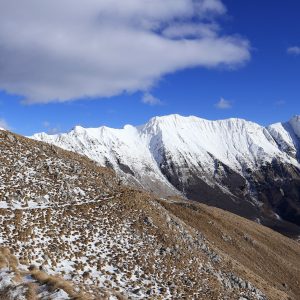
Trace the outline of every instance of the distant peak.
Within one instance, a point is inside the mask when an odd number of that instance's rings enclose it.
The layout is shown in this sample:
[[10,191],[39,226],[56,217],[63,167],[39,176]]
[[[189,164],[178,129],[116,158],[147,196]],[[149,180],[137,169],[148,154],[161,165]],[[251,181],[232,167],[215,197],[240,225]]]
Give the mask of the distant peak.
[[171,115],[157,116],[156,116],[150,119],[150,122],[154,122],[168,120],[173,120],[185,118],[185,117],[178,114],[169,114]]
[[194,116],[184,116],[177,114],[171,114],[169,115],[161,116],[157,116],[150,119],[148,123],[160,123],[171,122],[175,123],[184,121],[195,120],[202,120],[201,118]]
[[126,130],[131,130],[135,129],[135,127],[129,124],[127,124],[122,128]]
[[83,127],[79,125],[76,125],[72,130],[72,132],[78,133],[82,133],[86,131],[87,130]]
[[191,115],[189,116],[184,116],[177,114],[171,114],[171,115],[152,117],[146,125],[161,124],[167,123],[171,124],[170,123],[174,124],[182,122],[186,123],[189,122],[193,122],[210,123],[208,122],[215,123],[220,123],[237,124],[254,123],[241,118],[232,118],[217,120],[210,120]]

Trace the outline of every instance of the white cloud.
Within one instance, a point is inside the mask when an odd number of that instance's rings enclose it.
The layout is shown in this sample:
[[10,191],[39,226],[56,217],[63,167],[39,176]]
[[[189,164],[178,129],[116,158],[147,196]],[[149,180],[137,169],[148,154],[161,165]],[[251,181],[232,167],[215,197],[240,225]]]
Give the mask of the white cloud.
[[221,98],[218,103],[215,104],[215,106],[219,109],[228,109],[232,107],[232,102],[224,99],[225,98]]
[[288,55],[289,54],[296,55],[300,55],[300,47],[296,46],[292,47],[289,47],[287,50]]
[[0,119],[0,128],[8,130],[10,129],[10,127],[5,119]]
[[79,0],[27,0],[23,0],[0,1],[0,89],[23,96],[27,103],[45,103],[53,101],[65,101],[89,97],[108,97],[125,92],[147,91],[165,74],[192,67],[202,67],[235,66],[245,63],[250,57],[249,42],[241,37],[221,35],[216,22],[216,17],[227,12],[221,0]]
[[206,24],[197,24],[189,23],[187,24],[175,24],[164,29],[164,31],[162,32],[164,36],[171,38],[177,38],[192,37],[197,38],[202,37],[208,37],[212,38],[216,37],[219,29],[218,25],[214,23]]
[[153,95],[149,93],[145,93],[143,96],[142,101],[144,104],[152,105],[151,106],[157,105],[161,105],[164,103],[161,100],[153,96]]

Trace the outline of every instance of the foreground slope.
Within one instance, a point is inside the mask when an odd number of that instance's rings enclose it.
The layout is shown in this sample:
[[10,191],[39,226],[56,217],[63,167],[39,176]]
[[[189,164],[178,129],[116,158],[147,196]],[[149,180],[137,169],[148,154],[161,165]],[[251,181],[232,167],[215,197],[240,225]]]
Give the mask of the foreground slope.
[[226,212],[197,203],[174,199],[165,200],[134,189],[122,186],[111,170],[97,166],[94,162],[82,156],[46,144],[21,137],[8,132],[0,131],[0,159],[1,164],[0,177],[0,219],[1,225],[0,238],[2,245],[8,247],[24,265],[34,265],[52,275],[58,275],[71,282],[94,299],[261,299],[296,299],[300,298],[299,281],[300,275],[299,244],[269,229]]
[[91,299],[89,295],[80,291],[79,289],[68,282],[57,276],[50,275],[36,268],[18,264],[18,260],[11,252],[8,248],[0,248],[0,299],[5,300],[31,300],[42,299],[49,300],[47,299],[66,300],[72,299],[81,300],[87,300]]
[[122,129],[113,129],[105,127],[86,129],[78,126],[68,133],[56,135],[36,134],[33,138],[85,155],[104,166],[112,167],[125,181],[161,195],[169,196],[182,195],[190,199],[222,208],[264,224],[289,236],[300,237],[300,180],[299,155],[300,117],[292,118],[289,123],[275,124],[266,128],[255,123],[239,119],[232,119],[217,121],[210,121],[194,117],[184,117],[176,115],[162,117],[156,117],[152,119],[145,125],[138,127],[127,125]]

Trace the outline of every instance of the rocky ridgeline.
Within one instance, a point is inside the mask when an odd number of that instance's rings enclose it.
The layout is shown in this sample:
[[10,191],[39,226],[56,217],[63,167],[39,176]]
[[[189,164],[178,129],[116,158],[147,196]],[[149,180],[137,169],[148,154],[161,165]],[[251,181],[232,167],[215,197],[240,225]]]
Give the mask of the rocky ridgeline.
[[[220,219],[215,218],[212,209],[197,204],[191,205],[181,200],[165,200],[121,185],[113,171],[103,168],[86,158],[43,143],[27,139],[8,132],[0,131],[0,238],[2,245],[10,249],[17,258],[22,266],[31,266],[30,271],[36,271],[37,275],[31,274],[30,281],[39,279],[37,270],[44,272],[54,280],[57,276],[63,281],[67,280],[76,288],[74,292],[85,295],[83,299],[247,299],[297,299],[300,293],[297,289],[296,279],[299,274],[299,248],[296,242],[270,232],[262,226],[253,223],[254,231],[249,231],[252,223],[227,213]],[[51,288],[46,286],[44,290],[52,292],[43,296],[36,292],[36,299],[64,299],[66,292],[68,299],[81,299],[61,287],[51,283]],[[13,281],[11,285],[14,290],[19,288],[24,291],[16,295],[12,293],[7,299],[29,299],[23,288],[24,282]],[[277,265],[279,272],[285,274],[285,279],[268,277],[268,270],[272,264]],[[258,260],[262,254],[266,260],[260,264],[260,271],[256,271],[243,257],[250,257],[252,261]],[[269,245],[263,242],[271,238],[274,243],[271,258],[265,254],[264,249],[268,249]],[[285,260],[281,263],[273,259],[281,252],[285,252]],[[9,269],[3,265],[2,278],[9,278]],[[227,230],[227,225],[236,223],[236,230]],[[61,293],[62,297],[52,297],[53,293]],[[49,282],[43,277],[42,286]],[[282,282],[289,282],[286,287],[282,287]],[[0,292],[8,291],[6,286]]]

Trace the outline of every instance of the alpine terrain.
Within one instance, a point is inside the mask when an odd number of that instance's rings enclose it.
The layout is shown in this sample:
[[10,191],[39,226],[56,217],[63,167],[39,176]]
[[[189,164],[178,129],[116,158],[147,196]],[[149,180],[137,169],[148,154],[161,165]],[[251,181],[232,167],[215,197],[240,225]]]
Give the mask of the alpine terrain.
[[[61,138],[67,146],[78,147],[87,153],[93,153],[100,160],[101,154],[112,165],[117,164],[122,172],[133,178],[139,167],[143,173],[136,180],[142,182],[153,179],[153,189],[157,181],[165,192],[173,193],[173,197],[163,198],[122,184],[112,169],[99,166],[96,162],[86,157],[48,144],[0,130],[0,299],[11,300],[54,299],[64,300],[115,299],[179,299],[296,300],[300,298],[300,250],[298,242],[261,225],[228,212],[176,196],[180,194],[170,182],[177,176],[178,188],[190,187],[190,194],[195,195],[207,186],[211,186],[215,177],[215,186],[230,199],[237,199],[239,183],[233,190],[233,183],[246,180],[242,175],[242,156],[232,160],[238,150],[225,141],[239,137],[239,143],[251,147],[247,151],[253,155],[244,163],[260,163],[259,158],[264,159],[266,164],[271,154],[278,155],[277,163],[291,176],[297,175],[297,162],[284,143],[286,137],[280,126],[275,126],[273,134],[281,143],[280,147],[268,132],[254,124],[235,120],[213,123],[191,118],[171,117],[153,120],[146,126],[136,129],[128,126],[122,131],[106,129],[86,130],[79,128]],[[232,152],[224,152],[223,148],[215,149],[208,142],[217,138],[202,134],[204,142],[193,137],[202,131],[194,132],[189,127],[201,129],[201,124],[208,128],[216,126],[224,133],[221,144]],[[199,166],[194,171],[196,177],[186,178],[189,164],[197,164],[194,157],[197,151]],[[215,164],[218,151],[226,158],[228,166],[220,162]],[[215,176],[209,178],[210,163],[214,160]],[[110,145],[115,152],[119,147],[126,157],[107,150]],[[258,205],[253,198],[240,199],[252,205]],[[193,179],[195,184],[204,181],[202,185],[192,193]],[[200,142],[215,153],[209,153],[200,148]],[[269,167],[277,177],[277,169],[271,169],[272,160]],[[246,139],[240,133],[240,129],[248,135]],[[206,171],[207,179],[198,170]],[[228,183],[222,175],[229,174]],[[129,159],[138,154],[135,162]],[[183,148],[186,141],[193,142]],[[172,132],[174,126],[178,127],[177,132]],[[182,165],[172,165],[175,160]],[[178,135],[182,130],[187,136]]]
[[44,133],[36,134],[32,138],[58,146],[84,155],[104,166],[114,169],[124,182],[147,190],[158,195],[167,198],[171,196],[178,196],[227,210],[270,227],[288,236],[295,238],[300,237],[300,117],[295,117],[286,123],[279,123],[266,127],[240,119],[232,119],[217,121],[210,121],[194,117],[183,117],[179,115],[170,115],[151,119],[146,125],[136,127],[127,125],[122,129],[113,129],[105,127],[86,129],[77,125],[71,132],[65,134],[51,135]]

